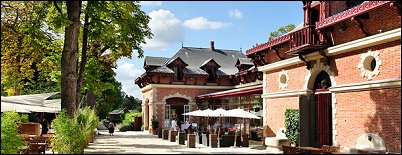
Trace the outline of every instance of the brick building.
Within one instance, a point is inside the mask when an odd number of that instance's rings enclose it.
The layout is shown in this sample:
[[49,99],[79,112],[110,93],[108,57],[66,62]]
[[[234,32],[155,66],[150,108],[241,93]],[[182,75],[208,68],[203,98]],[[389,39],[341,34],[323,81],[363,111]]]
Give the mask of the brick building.
[[263,74],[263,80],[264,124],[267,128],[267,136],[272,137],[276,135],[273,131],[285,126],[285,109],[299,109],[300,119],[300,145],[320,147],[322,145],[332,145],[341,146],[347,149],[370,149],[370,146],[362,144],[365,136],[368,137],[368,143],[373,143],[373,149],[379,149],[394,152],[401,152],[401,43],[400,2],[390,1],[303,1],[304,19],[303,26],[277,39],[257,46],[248,50],[246,54]]
[[[268,137],[274,137],[277,130],[285,126],[285,109],[299,109],[300,117],[300,146],[308,146],[335,145],[347,149],[378,149],[394,152],[401,152],[401,22],[400,9],[401,5],[399,1],[303,1],[304,22],[292,31],[274,40],[256,46],[246,51],[246,56],[239,51],[215,50],[212,42],[210,48],[191,48],[183,47],[171,58],[160,58],[146,57],[144,67],[147,71],[135,81],[140,86],[143,94],[143,105],[145,129],[149,127],[151,117],[156,115],[159,121],[169,119],[172,111],[168,109],[180,105],[184,109],[175,111],[181,113],[185,111],[214,106],[232,108],[238,106],[251,109],[250,102],[255,102],[261,95],[262,101],[264,131]],[[372,142],[374,146],[369,146]]]

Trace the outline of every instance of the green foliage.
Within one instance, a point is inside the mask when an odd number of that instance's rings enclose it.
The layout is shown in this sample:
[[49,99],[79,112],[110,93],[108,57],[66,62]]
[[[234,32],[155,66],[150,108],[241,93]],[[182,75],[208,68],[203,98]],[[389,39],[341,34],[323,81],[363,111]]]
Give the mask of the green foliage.
[[290,141],[292,143],[297,145],[299,141],[299,110],[297,109],[286,109],[285,114],[285,126],[286,130],[285,132],[286,136]]
[[152,129],[156,129],[159,128],[159,122],[155,116],[153,116],[151,120]]
[[278,28],[278,30],[276,31],[270,32],[270,37],[269,37],[268,41],[271,41],[276,39],[289,32],[295,28],[295,25],[293,24],[289,24],[283,27]]
[[94,110],[92,110],[88,107],[84,107],[81,111],[76,113],[73,118],[69,117],[64,108],[60,114],[59,113],[54,121],[53,119],[52,125],[55,131],[56,137],[54,137],[51,143],[52,146],[55,151],[62,154],[78,154],[82,153],[87,143],[88,137],[92,134],[94,129],[97,127],[99,120],[96,115]]
[[34,85],[41,72],[46,79],[49,72],[57,70],[58,62],[50,58],[56,55],[61,55],[61,49],[62,45],[60,41],[55,41],[55,37],[50,33],[53,32],[47,28],[45,17],[48,11],[49,2],[40,1],[1,1],[1,43],[2,47],[1,58],[1,68],[2,72],[1,77],[2,89],[2,93],[6,91],[8,95],[16,95],[21,94],[21,90],[25,87]]
[[134,122],[134,117],[142,117],[142,113],[140,112],[134,113],[136,112],[131,112],[133,113],[126,113],[124,119],[122,123],[126,125],[130,123]]
[[20,122],[20,117],[18,113],[14,111],[8,111],[3,113],[1,116],[1,154],[18,154],[19,152],[19,147],[26,145],[26,143],[20,136],[17,130],[18,129],[18,125]]
[[28,114],[21,114],[20,119],[22,123],[28,123],[29,122],[29,118]]
[[132,122],[134,121],[130,122],[127,124],[122,124],[122,125],[119,130],[120,131],[134,131],[134,122]]

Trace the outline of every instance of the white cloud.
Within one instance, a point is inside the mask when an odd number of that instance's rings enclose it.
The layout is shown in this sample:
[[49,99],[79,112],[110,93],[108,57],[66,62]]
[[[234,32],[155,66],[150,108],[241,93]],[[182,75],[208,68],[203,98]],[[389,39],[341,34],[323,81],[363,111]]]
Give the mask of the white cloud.
[[128,63],[122,60],[118,60],[117,64],[118,64],[117,68],[115,69],[114,70],[116,74],[116,80],[122,83],[122,91],[123,91],[127,94],[131,95],[140,99],[141,99],[141,93],[139,88],[134,82],[135,79],[141,75],[144,71],[140,69],[136,68],[136,67],[134,64]]
[[235,9],[234,10],[230,10],[229,13],[229,17],[233,17],[238,19],[242,19],[243,17],[243,15],[239,10]]
[[182,24],[185,26],[191,29],[197,30],[210,29],[217,29],[226,28],[231,26],[234,25],[230,23],[218,22],[212,21],[208,21],[208,19],[203,17],[196,17],[198,18],[189,19],[191,20],[187,20]]
[[140,1],[140,5],[143,6],[161,6],[162,5],[162,1]]
[[149,15],[151,19],[148,25],[154,35],[152,39],[148,39],[144,40],[148,43],[141,46],[145,49],[167,49],[170,45],[183,41],[184,33],[184,31],[180,20],[175,17],[175,15],[168,10],[158,9],[160,10],[155,10],[149,13]]

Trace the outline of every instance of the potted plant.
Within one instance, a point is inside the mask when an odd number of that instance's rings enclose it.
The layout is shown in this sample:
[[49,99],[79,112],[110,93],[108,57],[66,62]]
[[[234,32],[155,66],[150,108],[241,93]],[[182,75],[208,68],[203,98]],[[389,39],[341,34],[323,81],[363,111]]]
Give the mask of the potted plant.
[[158,134],[159,122],[154,115],[151,120],[152,129],[152,133],[153,135],[157,135]]

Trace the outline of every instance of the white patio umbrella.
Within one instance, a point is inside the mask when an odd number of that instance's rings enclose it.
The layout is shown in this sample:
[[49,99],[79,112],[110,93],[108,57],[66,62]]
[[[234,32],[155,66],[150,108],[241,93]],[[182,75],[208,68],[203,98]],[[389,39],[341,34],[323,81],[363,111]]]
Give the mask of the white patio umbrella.
[[209,126],[208,122],[209,124],[208,118],[209,120],[209,116],[210,118],[213,114],[213,110],[212,110],[208,108],[209,109],[203,110],[202,111],[195,114],[192,116],[202,116],[207,117],[207,123],[205,123]]
[[227,111],[229,116],[232,117],[247,118],[255,119],[259,119],[261,118],[253,114],[243,110],[244,109],[238,108],[236,109],[229,110]]
[[[220,108],[219,108],[215,110],[214,109],[211,115],[211,117],[219,117],[219,122],[221,125],[221,117],[225,117],[230,116],[230,112],[229,114],[228,111],[224,109]],[[218,136],[219,137],[220,132],[220,128],[219,127]]]
[[201,114],[203,110],[197,110],[189,112],[182,114],[183,115],[187,115],[191,116],[200,115]]
[[[256,119],[260,119],[261,118],[257,116],[248,112],[243,110],[244,109],[238,108],[236,109],[228,110],[229,115],[228,113],[228,115],[231,117],[236,117],[243,118],[243,122],[244,120],[244,118]],[[237,134],[235,134],[235,141],[237,137]],[[240,127],[240,132],[241,130],[241,125]],[[235,144],[236,146],[236,143]]]

